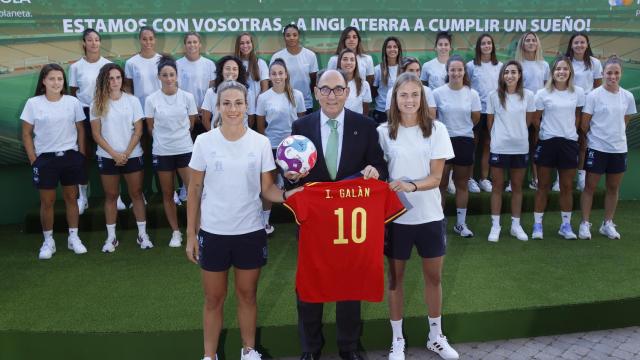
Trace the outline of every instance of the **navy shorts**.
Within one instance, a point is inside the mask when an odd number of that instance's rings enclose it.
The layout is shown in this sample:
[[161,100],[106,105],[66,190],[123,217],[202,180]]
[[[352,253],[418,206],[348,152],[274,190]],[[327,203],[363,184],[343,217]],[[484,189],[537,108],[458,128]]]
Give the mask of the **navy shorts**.
[[73,150],[53,153],[43,153],[38,156],[32,165],[34,186],[39,189],[55,189],[59,183],[63,186],[68,186],[82,184],[86,184],[88,179],[85,167],[86,158],[79,151]]
[[578,162],[579,146],[577,141],[559,137],[555,137],[547,140],[539,140],[536,146],[534,156],[534,161],[536,165],[541,166],[560,169],[574,169],[578,167]]
[[584,168],[587,172],[599,174],[613,174],[626,172],[627,166],[627,153],[611,153],[603,152],[588,148],[586,152],[585,164]]
[[375,110],[374,110],[372,114],[372,117],[374,121],[378,124],[386,123],[388,120],[387,114],[386,112],[382,112]]
[[473,165],[474,161],[475,149],[473,138],[467,137],[453,137],[450,138],[453,148],[455,157],[446,161],[445,163],[454,165],[463,166],[469,166]]
[[83,123],[85,130],[85,138],[87,138],[93,140],[91,125],[90,120],[90,108],[88,107],[83,107],[83,111],[85,116]]
[[508,169],[506,168],[513,169],[527,168],[529,160],[529,154],[502,154],[490,153],[489,162],[490,166],[499,168]]
[[409,225],[390,223],[387,228],[387,235],[385,238],[385,243],[384,252],[387,257],[399,260],[409,260],[414,243],[418,253],[422,258],[434,258],[444,256],[446,251],[446,227],[444,219],[442,220],[414,225]]
[[188,167],[191,157],[191,152],[182,154],[174,155],[152,155],[152,161],[153,167],[155,171],[174,171],[177,169]]
[[98,156],[96,156],[98,167],[99,173],[102,175],[114,175],[127,174],[135,172],[142,171],[144,167],[143,159],[141,155],[140,157],[129,158],[126,164],[122,166],[116,166],[114,159]]
[[199,260],[202,270],[215,272],[226,271],[232,266],[238,269],[247,270],[260,268],[267,264],[267,236],[264,228],[250,233],[238,235],[219,235],[200,230],[198,235],[199,247]]
[[487,119],[487,114],[483,113],[481,113],[480,119],[476,125],[474,125],[473,130],[475,131],[484,130],[488,130]]

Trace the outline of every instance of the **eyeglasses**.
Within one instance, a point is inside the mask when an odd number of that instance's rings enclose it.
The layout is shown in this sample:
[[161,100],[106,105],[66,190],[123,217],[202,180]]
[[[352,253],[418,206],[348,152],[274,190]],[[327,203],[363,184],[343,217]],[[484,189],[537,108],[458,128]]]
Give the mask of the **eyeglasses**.
[[332,91],[335,96],[339,96],[343,95],[345,91],[345,87],[338,86],[334,88],[330,88],[325,86],[326,87],[323,87],[319,88],[320,94],[324,96],[329,96]]

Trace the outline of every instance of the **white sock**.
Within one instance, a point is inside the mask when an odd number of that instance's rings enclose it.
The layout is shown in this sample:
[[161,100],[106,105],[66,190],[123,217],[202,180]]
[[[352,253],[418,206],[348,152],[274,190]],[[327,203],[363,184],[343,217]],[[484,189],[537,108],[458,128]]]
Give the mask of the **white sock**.
[[512,222],[512,226],[519,226],[520,224],[520,218],[513,217],[511,218]]
[[542,212],[535,212],[533,213],[534,217],[534,223],[538,223],[541,224],[542,222],[544,213]]
[[269,224],[270,214],[271,214],[271,210],[263,210],[262,212],[263,218],[263,222],[264,220],[265,225]]
[[108,224],[106,225],[107,233],[107,237],[110,239],[115,239],[116,237],[116,224]]
[[500,227],[500,215],[491,215],[492,225],[492,227]]
[[141,221],[143,222],[136,222],[138,229],[138,234],[141,235],[146,234],[146,221]]
[[561,214],[562,222],[563,224],[568,223],[570,223],[571,219],[572,212],[571,211],[567,212],[562,212],[561,210]]
[[457,208],[457,225],[461,225],[466,223],[466,213],[467,209]]
[[578,176],[583,177],[586,175],[586,170],[577,170],[577,172]]
[[50,231],[43,231],[43,236],[45,241],[53,241],[53,230],[48,230]]
[[69,236],[73,236],[77,237],[78,235],[78,228],[69,228]]
[[402,330],[403,319],[399,319],[401,320],[390,320],[391,325],[392,329],[392,336],[393,336],[392,340],[401,339],[403,339],[403,335]]
[[442,316],[434,318],[428,317],[429,327],[430,331],[429,332],[429,337],[430,341],[434,341],[438,336],[442,334],[441,327],[441,317]]
[[88,185],[79,185],[79,196],[82,198],[86,199],[87,197],[87,191]]

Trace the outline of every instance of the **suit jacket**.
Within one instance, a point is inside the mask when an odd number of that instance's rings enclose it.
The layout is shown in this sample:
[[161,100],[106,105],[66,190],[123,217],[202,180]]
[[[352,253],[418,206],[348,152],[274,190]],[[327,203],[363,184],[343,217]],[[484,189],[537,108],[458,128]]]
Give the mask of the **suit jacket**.
[[[358,113],[353,112],[345,108],[343,141],[338,170],[336,176],[336,181],[344,179],[360,173],[368,165],[372,165],[379,171],[379,180],[386,180],[388,176],[388,169],[378,140],[377,125],[373,120]],[[293,122],[292,127],[292,135],[303,135],[310,139],[316,147],[318,155],[316,163],[307,176],[294,185],[301,185],[308,182],[319,182],[334,181],[330,178],[324,157],[320,128],[321,124],[320,109]]]

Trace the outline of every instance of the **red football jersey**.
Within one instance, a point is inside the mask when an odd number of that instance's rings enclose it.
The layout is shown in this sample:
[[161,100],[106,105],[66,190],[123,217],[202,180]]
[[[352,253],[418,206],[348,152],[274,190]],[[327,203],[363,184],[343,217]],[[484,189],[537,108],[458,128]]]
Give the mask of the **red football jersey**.
[[300,228],[296,285],[299,298],[306,302],[328,302],[354,300],[361,300],[379,302],[383,300],[384,290],[384,266],[383,262],[384,224],[403,214],[406,210],[394,192],[390,190],[388,184],[379,180],[359,178],[345,181],[309,183],[305,185],[304,190],[293,195],[284,204],[292,211]]

